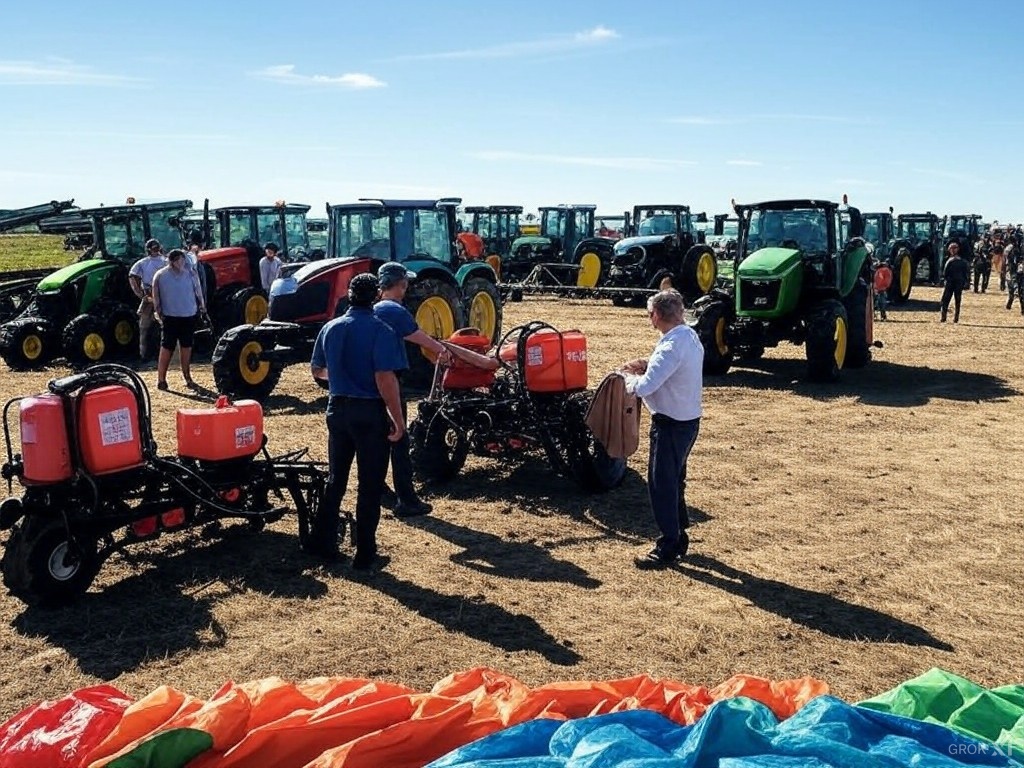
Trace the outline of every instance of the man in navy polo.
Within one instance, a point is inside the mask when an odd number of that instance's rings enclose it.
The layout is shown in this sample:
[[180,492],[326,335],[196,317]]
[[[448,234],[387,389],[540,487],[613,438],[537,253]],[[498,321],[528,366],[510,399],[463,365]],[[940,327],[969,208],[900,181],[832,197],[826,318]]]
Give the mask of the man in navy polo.
[[329,559],[338,559],[338,530],[341,504],[353,459],[357,462],[356,550],[352,565],[356,570],[369,570],[380,562],[377,555],[376,532],[379,523],[381,495],[389,460],[390,444],[401,440],[405,431],[396,372],[407,366],[401,341],[386,323],[374,317],[372,306],[379,288],[376,276],[367,273],[355,276],[350,282],[348,292],[349,308],[343,316],[327,323],[318,334],[311,359],[312,376],[329,382],[330,396],[326,417],[329,436],[329,456],[330,474],[325,494],[311,527],[309,540],[302,545],[308,552]]
[[[397,336],[405,341],[431,351],[440,358],[443,363],[451,363],[450,354],[442,344],[420,329],[414,317],[402,303],[411,280],[416,279],[416,275],[399,262],[387,262],[380,267],[377,274],[382,298],[374,307],[374,315],[388,324]],[[395,517],[404,518],[427,514],[431,511],[431,505],[419,499],[413,484],[413,475],[408,434],[406,431],[402,438],[391,445],[391,466],[395,490],[384,487],[383,496],[385,505],[393,505]],[[403,423],[408,414],[404,395],[402,401]],[[406,360],[405,368],[409,368],[405,348],[403,344],[403,356]]]

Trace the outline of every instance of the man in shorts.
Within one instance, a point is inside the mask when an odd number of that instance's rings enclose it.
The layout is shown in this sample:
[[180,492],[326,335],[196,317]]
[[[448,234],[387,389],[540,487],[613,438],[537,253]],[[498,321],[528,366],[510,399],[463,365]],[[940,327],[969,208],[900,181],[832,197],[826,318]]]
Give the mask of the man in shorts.
[[161,324],[161,345],[158,361],[158,390],[169,389],[166,378],[171,358],[176,346],[180,345],[180,361],[182,373],[186,386],[190,389],[198,388],[190,375],[190,361],[197,315],[207,313],[197,275],[189,266],[185,252],[175,248],[167,256],[168,264],[154,275],[152,287],[152,301],[155,319]]

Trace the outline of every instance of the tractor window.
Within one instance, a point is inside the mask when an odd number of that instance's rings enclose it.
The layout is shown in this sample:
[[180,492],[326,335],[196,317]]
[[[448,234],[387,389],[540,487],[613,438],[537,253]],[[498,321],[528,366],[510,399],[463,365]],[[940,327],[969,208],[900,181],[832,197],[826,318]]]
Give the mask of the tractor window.
[[[178,217],[181,213],[177,211],[162,211],[149,213],[150,236],[157,239],[163,246],[165,251],[181,247],[183,242],[180,229],[170,223],[169,219]],[[144,245],[144,236],[141,240],[136,241]],[[133,221],[133,236],[135,233],[135,225]],[[141,233],[141,219],[138,226]],[[137,240],[134,235],[132,240]]]
[[876,218],[870,217],[864,218],[864,234],[863,236],[865,241],[876,245],[880,243],[881,237],[880,221]]
[[770,247],[795,247],[807,253],[821,253],[827,251],[828,245],[827,219],[824,211],[817,209],[796,210],[752,210],[746,243],[742,255],[745,256],[761,248]]
[[252,241],[254,236],[252,231],[250,217],[247,212],[235,212],[230,214],[228,219],[229,237],[229,245],[234,246],[242,245],[244,241]]
[[112,257],[125,257],[129,255],[128,250],[128,244],[129,240],[127,222],[103,222],[102,225],[104,244],[104,251],[107,256]]
[[305,253],[309,248],[309,240],[307,232],[306,218],[304,213],[285,213],[285,224],[287,244],[290,255],[296,255],[299,253]]
[[588,237],[593,235],[593,215],[591,211],[585,210],[579,210],[575,212],[575,230],[578,238]]
[[541,231],[542,236],[553,239],[563,239],[565,235],[566,221],[565,212],[557,210],[548,210],[543,212]]
[[[126,247],[126,251],[125,255],[132,260],[140,258],[146,255],[144,246],[146,239],[144,222],[141,216],[133,216],[128,221],[127,225],[129,232],[129,241]],[[173,239],[160,239],[154,231],[153,236],[160,240],[165,252],[179,244]]]
[[275,243],[282,248],[284,244],[281,223],[279,214],[275,213],[258,213],[256,217],[257,221],[258,242],[261,246],[271,242]]
[[[426,210],[409,210],[396,213],[396,255],[401,261],[414,254],[444,262],[451,261],[451,236],[448,230],[448,220],[446,211]],[[399,224],[399,220],[413,222],[412,231]],[[411,246],[403,244],[404,236],[412,235]]]
[[344,212],[338,211],[333,214],[334,230],[333,234],[335,242],[333,257],[347,258],[354,255],[369,256],[382,261],[389,261],[391,252],[391,240],[388,214],[381,210],[361,210],[354,212]]
[[649,209],[641,213],[641,220],[638,227],[638,234],[641,236],[649,236],[674,234],[676,230],[676,215],[674,211],[669,211],[657,209]]
[[480,216],[477,234],[483,239],[488,239],[494,236],[494,217],[490,214],[485,214]]

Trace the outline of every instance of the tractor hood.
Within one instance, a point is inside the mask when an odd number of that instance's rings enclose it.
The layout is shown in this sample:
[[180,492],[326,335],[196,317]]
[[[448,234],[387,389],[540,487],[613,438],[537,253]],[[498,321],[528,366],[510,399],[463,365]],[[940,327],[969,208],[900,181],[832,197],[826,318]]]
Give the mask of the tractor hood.
[[737,271],[740,277],[754,279],[779,278],[793,268],[800,260],[800,251],[795,249],[776,247],[768,247],[757,250],[740,263]]
[[524,236],[518,238],[513,242],[511,247],[513,251],[521,246],[550,245],[551,241],[549,238],[540,236]]
[[625,253],[630,248],[636,246],[641,246],[646,247],[655,244],[659,244],[664,242],[666,238],[672,236],[663,234],[661,235],[655,235],[637,236],[621,239],[615,242],[614,251],[617,254]]
[[303,265],[290,274],[280,277],[274,281],[269,292],[271,297],[295,293],[301,283],[340,265],[353,260],[350,256],[345,258],[331,258],[314,261]]
[[100,258],[94,258],[66,266],[44,277],[37,286],[38,292],[50,292],[59,290],[69,282],[89,273],[105,268],[111,268],[118,266],[119,262]]

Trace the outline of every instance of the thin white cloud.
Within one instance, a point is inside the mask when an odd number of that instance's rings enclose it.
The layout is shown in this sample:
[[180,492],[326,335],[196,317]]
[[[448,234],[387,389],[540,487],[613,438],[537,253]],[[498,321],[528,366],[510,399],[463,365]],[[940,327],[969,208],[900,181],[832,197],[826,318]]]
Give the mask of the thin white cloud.
[[683,116],[668,118],[666,122],[674,124],[701,126],[708,126],[746,124],[770,122],[815,122],[861,124],[870,123],[871,119],[839,115],[780,113],[757,113],[743,116],[730,117],[699,115]]
[[971,174],[952,172],[939,169],[919,168],[912,168],[911,170],[916,173],[927,176],[949,180],[974,185],[980,184],[984,181],[981,177]]
[[761,166],[764,164],[759,161],[740,159],[731,159],[726,161],[726,164],[731,166],[754,167]]
[[620,38],[619,33],[601,24],[585,31],[567,34],[552,35],[535,40],[507,43],[484,47],[431,53],[405,55],[394,57],[392,61],[483,59],[512,58],[525,58],[558,53],[567,53],[598,47]]
[[23,86],[81,86],[124,87],[137,85],[145,81],[139,78],[123,75],[99,72],[88,66],[77,65],[67,59],[50,58],[42,61],[14,60],[0,60],[0,85]]
[[250,74],[258,78],[275,82],[292,85],[331,86],[359,90],[386,87],[386,83],[371,75],[363,73],[348,73],[340,75],[305,75],[297,73],[295,65],[288,64],[269,66]]
[[665,170],[696,165],[696,161],[673,159],[640,157],[580,156],[527,153],[501,150],[470,152],[469,156],[479,160],[494,161],[530,162],[561,165],[567,165],[624,170]]

